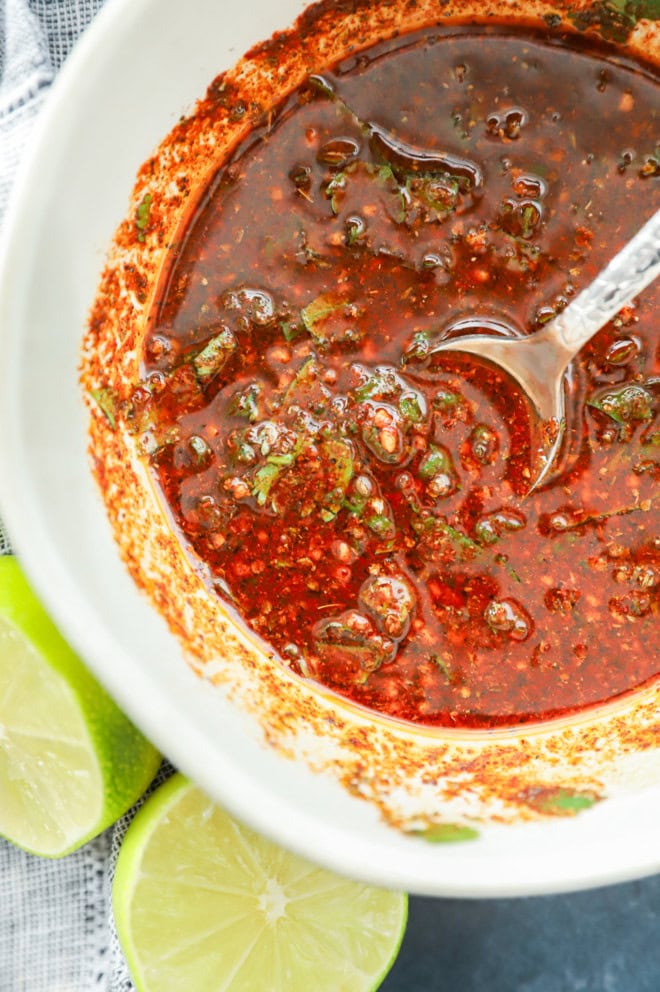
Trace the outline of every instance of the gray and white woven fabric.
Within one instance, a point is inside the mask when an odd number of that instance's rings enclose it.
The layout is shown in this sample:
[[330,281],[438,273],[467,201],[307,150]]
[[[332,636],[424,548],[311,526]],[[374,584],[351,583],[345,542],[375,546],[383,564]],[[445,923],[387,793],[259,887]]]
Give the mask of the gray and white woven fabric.
[[[110,884],[119,846],[131,817],[129,813],[113,829],[59,862],[29,856],[0,840],[0,992],[129,992],[133,988],[114,932],[110,907]],[[0,0],[0,223],[32,129],[54,77],[79,36],[103,4],[104,0]],[[10,540],[0,521],[0,555],[11,552]],[[155,785],[172,771],[164,766]]]
[[9,541],[9,537],[4,528],[1,519],[0,521],[0,556],[11,553],[11,546]]

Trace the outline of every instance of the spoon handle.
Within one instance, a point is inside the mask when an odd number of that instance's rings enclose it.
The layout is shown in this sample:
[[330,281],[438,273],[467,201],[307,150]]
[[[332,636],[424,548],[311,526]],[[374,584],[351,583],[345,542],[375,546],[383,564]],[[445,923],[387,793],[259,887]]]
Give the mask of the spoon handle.
[[586,289],[581,292],[569,306],[548,325],[547,331],[564,346],[567,357],[576,354],[586,342],[660,274],[660,211],[657,211]]

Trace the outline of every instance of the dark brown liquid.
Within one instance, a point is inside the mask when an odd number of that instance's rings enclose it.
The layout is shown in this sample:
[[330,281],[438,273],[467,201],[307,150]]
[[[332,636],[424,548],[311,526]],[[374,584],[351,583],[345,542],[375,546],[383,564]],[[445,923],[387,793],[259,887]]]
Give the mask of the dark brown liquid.
[[547,43],[539,37],[476,28],[399,38],[343,63],[288,98],[275,118],[249,136],[208,189],[168,274],[145,347],[143,383],[134,400],[151,425],[145,435],[157,480],[180,528],[245,620],[296,670],[387,714],[424,723],[482,726],[546,717],[613,697],[656,676],[660,587],[658,352],[656,285],[582,351],[571,376],[570,458],[562,482],[528,499],[520,499],[528,459],[526,405],[507,382],[488,368],[432,357],[433,342],[484,324],[509,333],[533,333],[571,300],[658,207],[658,85],[650,73],[616,60],[604,50]]

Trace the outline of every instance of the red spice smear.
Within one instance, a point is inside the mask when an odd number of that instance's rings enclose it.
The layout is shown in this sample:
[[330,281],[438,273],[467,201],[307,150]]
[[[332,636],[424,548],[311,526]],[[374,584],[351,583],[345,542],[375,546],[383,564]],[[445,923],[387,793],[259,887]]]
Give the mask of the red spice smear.
[[528,462],[528,412],[524,399],[501,375],[484,365],[432,355],[441,338],[487,326],[504,333],[532,333],[570,300],[659,206],[658,85],[648,72],[590,44],[548,42],[532,34],[463,27],[422,32],[380,44],[308,82],[239,145],[205,191],[161,285],[144,346],[143,376],[127,411],[177,528],[211,570],[215,588],[294,670],[385,714],[426,724],[484,727],[546,718],[612,698],[655,677],[660,666],[655,643],[660,605],[658,336],[653,321],[659,290],[652,286],[585,348],[571,373],[569,435],[561,480],[531,498],[523,498]]

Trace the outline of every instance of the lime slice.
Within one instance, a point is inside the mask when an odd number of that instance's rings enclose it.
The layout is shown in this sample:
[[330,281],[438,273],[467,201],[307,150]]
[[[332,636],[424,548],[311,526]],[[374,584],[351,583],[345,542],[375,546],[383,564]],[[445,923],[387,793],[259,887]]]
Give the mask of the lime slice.
[[0,834],[31,853],[54,857],[68,853],[110,825],[132,805],[151,781],[160,762],[159,754],[132,725],[65,642],[30,589],[15,557],[0,557],[0,797]]
[[118,936],[139,992],[253,992],[364,992],[378,988],[397,955],[407,920],[407,896],[345,879],[289,853],[238,823],[181,775],[175,775],[150,798],[130,826],[119,855],[113,890],[113,903]]

